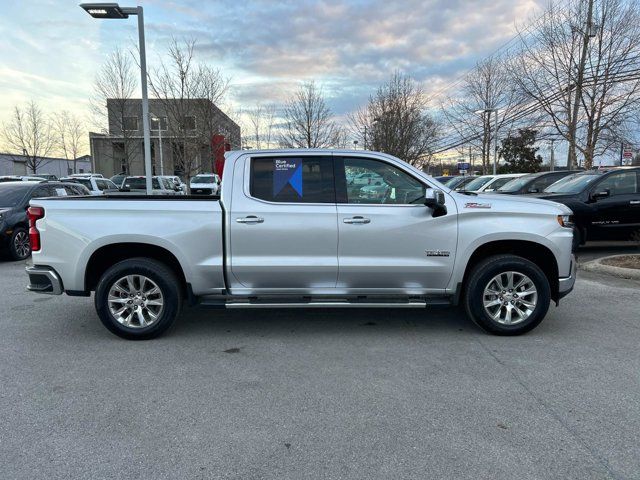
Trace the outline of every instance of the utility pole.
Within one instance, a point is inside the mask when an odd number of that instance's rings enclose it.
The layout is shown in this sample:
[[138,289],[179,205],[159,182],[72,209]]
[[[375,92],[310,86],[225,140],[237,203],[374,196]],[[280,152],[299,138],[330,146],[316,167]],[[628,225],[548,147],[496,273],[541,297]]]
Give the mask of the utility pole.
[[551,146],[550,159],[550,171],[553,172],[555,168],[554,148],[554,145],[555,139],[551,139],[550,142]]
[[588,6],[586,28],[582,31],[583,35],[582,49],[578,67],[578,75],[575,87],[575,95],[569,131],[569,139],[570,139],[567,164],[569,170],[575,168],[577,161],[576,144],[577,130],[578,110],[580,106],[584,76],[584,72],[587,58],[589,40],[592,35],[593,19],[593,8],[594,0],[588,0]]

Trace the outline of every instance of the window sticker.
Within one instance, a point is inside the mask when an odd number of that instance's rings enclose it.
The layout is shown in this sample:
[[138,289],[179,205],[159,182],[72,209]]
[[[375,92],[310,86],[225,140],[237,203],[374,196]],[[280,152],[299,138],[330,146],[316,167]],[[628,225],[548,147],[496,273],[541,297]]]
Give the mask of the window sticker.
[[57,188],[55,189],[58,196],[67,196],[67,193],[65,189],[63,188]]
[[285,159],[275,159],[274,162],[273,189],[273,196],[276,197],[284,188],[288,184],[294,189],[300,198],[303,198],[302,166],[302,158],[287,158]]

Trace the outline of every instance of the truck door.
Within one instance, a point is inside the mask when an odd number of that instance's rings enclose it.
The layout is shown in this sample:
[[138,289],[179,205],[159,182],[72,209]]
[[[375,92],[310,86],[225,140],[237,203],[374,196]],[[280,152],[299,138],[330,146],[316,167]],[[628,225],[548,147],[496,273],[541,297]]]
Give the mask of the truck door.
[[332,156],[300,154],[294,155],[259,155],[237,161],[234,168],[233,190],[228,222],[230,232],[228,250],[230,254],[232,278],[228,278],[232,289],[266,290],[302,293],[307,292],[319,293],[324,289],[335,289],[337,274],[337,219]]
[[594,186],[591,195],[593,214],[588,238],[594,240],[629,240],[634,232],[640,229],[640,195],[638,187],[638,177],[635,170],[630,170],[613,173],[608,175]]
[[[452,201],[448,201],[449,214],[434,217],[432,210],[424,205],[425,184],[410,173],[383,160],[354,156],[335,159],[336,171],[338,223],[339,240],[338,253],[339,271],[337,288],[360,293],[394,293],[413,294],[441,292],[447,285],[452,273],[457,244],[457,223],[455,207]],[[372,173],[382,180],[380,185],[363,185],[349,180],[363,173]]]

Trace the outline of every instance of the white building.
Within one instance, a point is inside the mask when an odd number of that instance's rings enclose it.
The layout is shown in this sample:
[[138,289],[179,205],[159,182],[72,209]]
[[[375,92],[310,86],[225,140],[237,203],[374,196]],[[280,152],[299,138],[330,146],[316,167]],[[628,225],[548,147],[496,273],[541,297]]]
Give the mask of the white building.
[[[37,168],[35,173],[29,167],[26,156],[20,154],[0,153],[0,176],[11,175],[53,174],[60,178],[73,173],[74,162],[63,158],[51,157],[38,157],[36,162]],[[92,172],[92,164],[90,155],[86,155],[76,159],[76,173],[88,173]]]

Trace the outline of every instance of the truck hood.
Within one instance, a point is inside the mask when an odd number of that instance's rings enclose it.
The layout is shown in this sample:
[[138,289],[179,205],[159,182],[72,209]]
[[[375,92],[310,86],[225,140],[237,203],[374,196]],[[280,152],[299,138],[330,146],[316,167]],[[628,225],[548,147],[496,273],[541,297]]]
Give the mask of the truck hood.
[[568,214],[572,213],[570,209],[561,203],[557,203],[553,201],[526,196],[495,194],[481,194],[476,196],[459,194],[455,195],[460,212],[476,210],[483,211],[493,211],[503,213],[511,212],[514,213],[546,213],[555,215]]

